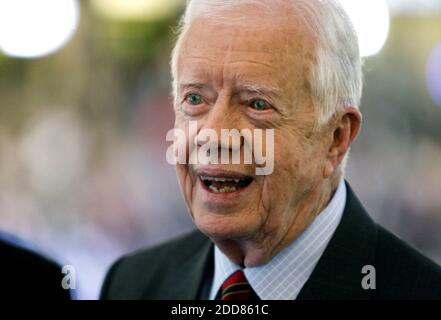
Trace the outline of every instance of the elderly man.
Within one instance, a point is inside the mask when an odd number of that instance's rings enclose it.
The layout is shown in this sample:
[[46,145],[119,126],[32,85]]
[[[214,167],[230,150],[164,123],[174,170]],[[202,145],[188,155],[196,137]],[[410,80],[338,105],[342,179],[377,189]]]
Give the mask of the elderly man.
[[[102,290],[102,299],[212,299],[235,300],[270,299],[346,299],[441,298],[441,268],[372,221],[343,177],[347,154],[360,129],[362,116],[358,108],[362,89],[362,74],[357,38],[347,16],[336,2],[323,0],[192,0],[188,2],[172,59],[172,68],[175,103],[175,127],[186,131],[192,121],[198,121],[195,134],[188,133],[188,151],[214,142],[199,135],[207,128],[219,133],[224,129],[274,130],[273,152],[274,169],[270,174],[257,175],[255,169],[262,165],[255,162],[248,164],[178,163],[177,170],[179,183],[190,214],[199,231],[156,247],[121,258],[109,271]],[[245,149],[246,141],[245,137],[237,143],[216,142],[216,148],[232,152]],[[261,144],[267,151],[270,140]]]

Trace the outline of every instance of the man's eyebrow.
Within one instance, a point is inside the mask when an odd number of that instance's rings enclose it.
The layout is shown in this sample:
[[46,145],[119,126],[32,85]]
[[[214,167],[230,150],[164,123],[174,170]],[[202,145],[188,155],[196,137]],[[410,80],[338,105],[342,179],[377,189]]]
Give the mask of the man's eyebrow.
[[[244,93],[264,95],[270,97],[279,98],[281,94],[280,88],[272,86],[267,85],[255,84],[243,84],[235,87],[233,91],[236,93]],[[193,89],[202,90],[213,89],[210,85],[204,83],[198,82],[185,82],[179,85],[180,90]]]
[[245,92],[257,94],[261,94],[269,96],[279,97],[281,92],[280,88],[266,85],[250,84],[244,84],[246,85],[241,85],[237,87],[236,91],[239,92]]

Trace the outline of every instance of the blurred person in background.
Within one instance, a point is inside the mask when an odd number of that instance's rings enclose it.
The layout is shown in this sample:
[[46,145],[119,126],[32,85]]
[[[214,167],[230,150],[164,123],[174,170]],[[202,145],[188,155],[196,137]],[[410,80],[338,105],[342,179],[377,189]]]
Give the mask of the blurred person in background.
[[70,290],[62,288],[62,281],[64,276],[61,266],[53,260],[46,257],[36,251],[27,243],[6,233],[0,233],[0,276],[1,290],[0,297],[4,300],[20,299],[55,300],[71,300]]
[[[362,88],[361,63],[357,38],[348,17],[335,1],[301,0],[283,1],[267,0],[216,1],[192,0],[188,4],[172,59],[176,128],[187,129],[190,120],[198,120],[198,133],[208,128],[220,133],[220,129],[275,129],[275,171],[266,177],[253,174],[257,165],[177,165],[178,180],[190,214],[199,230],[188,235],[159,246],[122,257],[109,270],[101,292],[102,299],[183,299],[262,300],[285,299],[441,299],[441,268],[371,219],[344,177],[344,169],[350,147],[359,133],[363,117],[358,109]],[[197,141],[199,148],[205,143],[196,136],[186,137],[189,144]],[[236,148],[244,149],[242,141]]]

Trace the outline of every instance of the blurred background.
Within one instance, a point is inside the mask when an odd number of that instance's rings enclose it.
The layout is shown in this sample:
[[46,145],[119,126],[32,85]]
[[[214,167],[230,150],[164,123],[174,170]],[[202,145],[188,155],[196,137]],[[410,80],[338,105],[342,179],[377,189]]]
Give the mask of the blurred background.
[[[166,133],[173,125],[168,62],[174,38],[174,29],[184,6],[183,0],[0,0],[0,229],[29,240],[45,252],[76,268],[78,282],[76,294],[79,299],[97,299],[105,273],[112,262],[120,255],[194,229],[179,192],[173,167],[166,163],[165,154],[169,144],[165,139]],[[365,86],[362,107],[364,122],[362,133],[353,148],[348,167],[347,178],[375,219],[412,244],[437,262],[441,264],[441,0],[341,0],[353,20],[358,32],[365,61]]]

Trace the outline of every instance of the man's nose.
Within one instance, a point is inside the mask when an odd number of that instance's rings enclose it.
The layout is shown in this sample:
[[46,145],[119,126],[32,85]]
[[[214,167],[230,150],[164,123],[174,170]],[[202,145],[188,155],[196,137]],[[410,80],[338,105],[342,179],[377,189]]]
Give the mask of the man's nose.
[[[218,147],[220,149],[228,149],[232,151],[240,150],[242,143],[242,138],[240,138],[238,142],[237,139],[222,139],[222,135],[228,135],[227,131],[235,129],[240,131],[241,121],[241,116],[239,110],[234,110],[234,106],[231,105],[227,98],[223,98],[218,100],[214,106],[210,110],[205,118],[200,120],[201,124],[199,128],[198,133],[195,138],[195,144],[200,147],[208,143]],[[208,134],[203,130],[211,130],[218,139],[214,139],[213,135]]]

